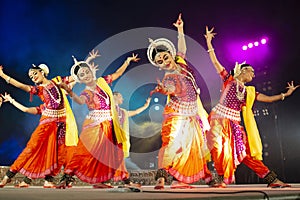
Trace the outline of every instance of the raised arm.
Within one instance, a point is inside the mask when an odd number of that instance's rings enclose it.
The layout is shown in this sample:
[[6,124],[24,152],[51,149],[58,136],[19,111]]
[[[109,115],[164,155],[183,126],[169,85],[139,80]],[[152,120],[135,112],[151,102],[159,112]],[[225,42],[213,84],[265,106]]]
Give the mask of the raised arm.
[[215,53],[214,48],[212,44],[212,40],[216,34],[216,33],[213,32],[214,28],[213,27],[210,31],[206,25],[206,32],[205,36],[208,50],[207,51],[214,66],[217,72],[218,73],[222,72],[224,68],[220,63],[217,58]]
[[185,41],[183,25],[184,25],[183,21],[181,17],[182,14],[180,13],[176,22],[177,23],[173,23],[174,26],[177,27],[178,35],[178,45],[177,43],[178,47],[177,46],[178,50],[178,53],[182,55],[184,57],[185,57],[186,51],[187,50],[186,45],[186,41]]
[[282,93],[277,95],[268,96],[261,93],[260,92],[257,96],[257,101],[266,102],[273,102],[281,100],[283,101],[286,97],[290,96],[299,86],[300,88],[300,85],[294,86],[294,85],[293,81],[289,82],[288,81],[288,85],[287,89],[288,89],[286,93]]
[[7,75],[3,72],[3,67],[1,64],[0,69],[0,77],[4,79],[7,83],[8,84],[10,84],[27,92],[31,91],[30,90],[30,86],[22,83],[11,77]]
[[131,117],[136,115],[142,112],[149,107],[149,106],[151,99],[152,98],[147,98],[147,99],[144,105],[141,107],[137,109],[132,111],[128,111],[128,117]]
[[35,107],[27,107],[14,100],[10,95],[11,94],[9,94],[5,92],[5,93],[3,96],[1,93],[1,95],[4,100],[4,102],[9,102],[14,106],[20,110],[27,113],[34,114],[38,114],[38,109]]
[[131,61],[137,62],[137,61],[141,59],[137,57],[138,55],[139,54],[135,54],[133,53],[131,57],[128,57],[121,67],[115,72],[112,75],[111,73],[112,81],[113,81],[119,78],[125,71],[129,65]]

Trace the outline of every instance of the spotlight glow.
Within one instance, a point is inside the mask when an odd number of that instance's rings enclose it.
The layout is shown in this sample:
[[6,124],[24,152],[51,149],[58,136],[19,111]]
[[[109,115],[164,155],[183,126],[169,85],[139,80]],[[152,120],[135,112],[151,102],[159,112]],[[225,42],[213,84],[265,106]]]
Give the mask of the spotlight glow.
[[256,40],[254,43],[254,46],[258,46],[259,44],[258,40],[257,42]]
[[242,45],[242,50],[245,50],[243,51],[247,50],[248,47],[245,45],[243,47]]
[[248,46],[248,48],[252,48],[253,47],[253,43],[249,43]]
[[261,40],[261,44],[266,44],[267,40],[264,38],[262,39]]
[[160,107],[159,106],[155,106],[154,108],[156,111],[160,110]]

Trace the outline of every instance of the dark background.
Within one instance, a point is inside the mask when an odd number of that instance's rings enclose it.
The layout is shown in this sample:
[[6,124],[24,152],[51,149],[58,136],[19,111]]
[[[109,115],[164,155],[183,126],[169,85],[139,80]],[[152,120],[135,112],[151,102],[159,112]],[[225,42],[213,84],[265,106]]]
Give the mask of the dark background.
[[[97,44],[111,36],[127,30],[143,27],[160,27],[174,29],[172,23],[176,21],[178,14],[182,12],[185,25],[185,33],[205,47],[205,40],[203,36],[205,32],[205,26],[214,27],[217,34],[214,44],[220,62],[229,69],[234,65],[235,61],[240,59],[232,56],[232,44],[247,41],[267,35],[269,50],[267,54],[253,53],[252,61],[256,72],[256,77],[252,84],[256,86],[258,91],[273,95],[284,91],[288,81],[294,80],[296,84],[300,84],[299,71],[299,11],[296,0],[267,1],[185,1],[167,0],[163,1],[107,0],[102,1],[84,0],[43,0],[0,0],[0,64],[4,66],[4,71],[9,75],[28,84],[32,84],[27,74],[28,69],[32,64],[47,63],[53,76],[58,74],[64,76],[68,75],[73,62],[70,55],[75,55],[80,58],[84,58]],[[261,115],[256,116],[264,146],[264,163],[278,173],[281,179],[288,182],[300,182],[300,138],[300,104],[300,90],[298,89],[291,98],[287,96],[286,100],[269,104],[255,103],[254,110]],[[8,104],[3,104],[0,111],[0,165],[11,165],[14,160],[25,146],[32,132],[38,123],[39,116],[33,116],[19,111]],[[29,95],[7,84],[4,80],[0,80],[0,93],[10,92],[15,99],[28,106],[38,105],[40,102],[36,98],[33,102],[29,102]],[[242,165],[237,172],[237,183],[254,183],[260,180]],[[145,146],[149,140],[159,139],[157,135],[143,142]],[[154,141],[153,148],[157,148],[159,142]],[[210,111],[211,105],[206,109]]]

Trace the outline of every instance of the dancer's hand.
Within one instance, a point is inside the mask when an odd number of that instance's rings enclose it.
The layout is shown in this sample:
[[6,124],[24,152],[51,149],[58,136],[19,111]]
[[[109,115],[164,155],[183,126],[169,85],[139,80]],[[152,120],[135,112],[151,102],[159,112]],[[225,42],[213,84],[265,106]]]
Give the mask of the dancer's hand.
[[132,53],[132,56],[127,58],[126,62],[129,64],[131,61],[136,62],[137,62],[141,59],[139,57],[138,59],[138,54],[136,54]]
[[1,96],[2,96],[1,100],[1,102],[3,97],[4,101],[5,102],[9,102],[13,100],[13,99],[10,95],[10,93],[9,95],[6,91],[4,95],[2,93]]
[[94,48],[90,53],[89,51],[89,56],[91,59],[95,59],[95,58],[100,56],[99,52],[97,49],[95,52]]
[[288,96],[290,96],[299,86],[300,88],[300,85],[294,86],[294,81],[289,82],[286,84],[288,84],[287,88],[288,90],[285,95]]
[[176,27],[179,28],[183,28],[183,23],[184,25],[182,18],[181,19],[182,14],[180,13],[176,22],[172,24]]
[[207,42],[211,42],[214,37],[217,33],[212,32],[214,31],[214,27],[212,27],[209,31],[208,26],[206,26],[206,34],[204,35],[207,41]]

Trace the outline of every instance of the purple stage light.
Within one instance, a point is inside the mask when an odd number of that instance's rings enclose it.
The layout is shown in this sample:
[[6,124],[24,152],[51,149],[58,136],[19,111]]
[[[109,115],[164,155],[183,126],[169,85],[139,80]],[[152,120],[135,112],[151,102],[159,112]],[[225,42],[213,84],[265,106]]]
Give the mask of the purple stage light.
[[258,46],[259,44],[260,43],[256,41],[255,43],[254,41],[254,46]]
[[248,46],[248,48],[252,48],[253,47],[253,43],[249,43]]
[[264,39],[261,39],[261,44],[266,44],[267,41],[266,38],[262,38]]
[[243,51],[247,50],[248,47],[245,45],[242,47],[242,50],[245,50]]

